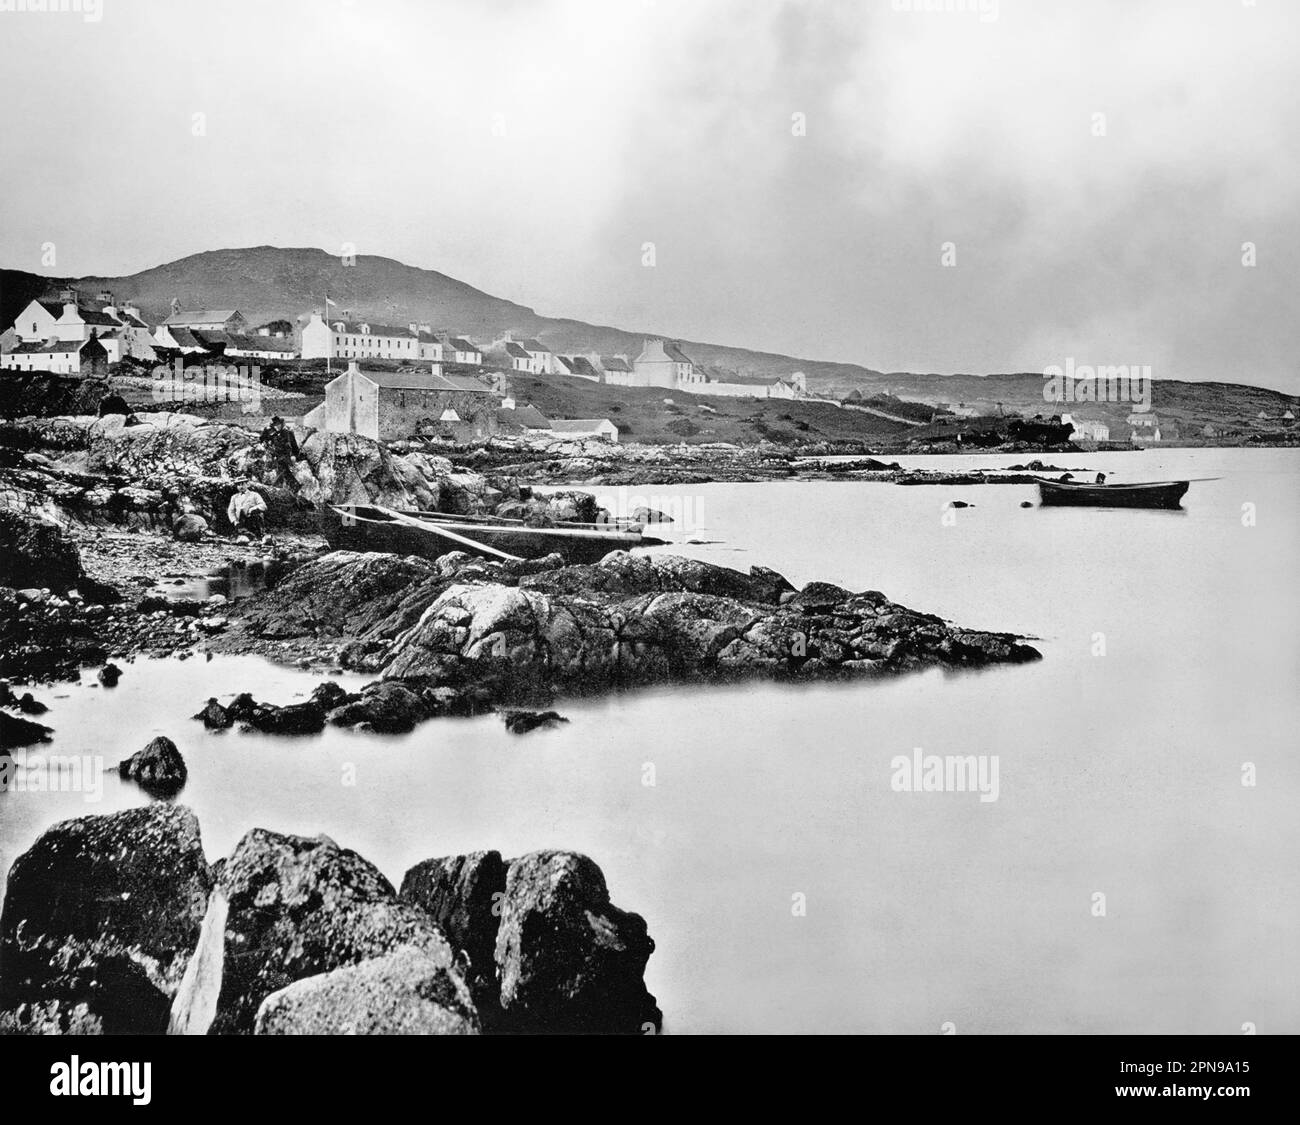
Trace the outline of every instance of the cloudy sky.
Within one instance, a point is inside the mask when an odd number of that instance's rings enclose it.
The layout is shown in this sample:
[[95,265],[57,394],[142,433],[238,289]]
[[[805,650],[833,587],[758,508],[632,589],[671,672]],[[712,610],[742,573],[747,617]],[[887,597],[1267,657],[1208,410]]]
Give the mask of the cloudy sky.
[[[1300,3],[1289,0],[969,0],[926,13],[927,0],[226,0],[102,0],[99,14],[8,11],[26,0],[0,0],[0,265],[59,275],[125,274],[204,249],[269,243],[379,254],[443,272],[547,314],[894,370],[957,371],[1041,370],[1051,363],[1150,363],[1156,376],[1255,382],[1300,394]],[[56,265],[42,266],[43,244],[54,243]]]

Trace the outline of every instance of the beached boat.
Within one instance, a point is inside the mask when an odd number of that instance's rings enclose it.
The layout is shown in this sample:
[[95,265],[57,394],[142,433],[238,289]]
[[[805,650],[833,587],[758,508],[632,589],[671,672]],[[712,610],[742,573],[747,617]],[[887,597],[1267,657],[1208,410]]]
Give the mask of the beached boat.
[[1038,484],[1042,505],[1175,509],[1180,507],[1180,500],[1188,489],[1190,481],[1103,484],[1039,480]]
[[550,527],[533,527],[522,521],[486,516],[460,516],[444,513],[405,511],[370,505],[329,505],[323,513],[321,530],[332,549],[414,555],[433,559],[457,550],[484,557],[505,560],[541,557],[556,551],[569,563],[595,563],[612,551],[662,545],[665,541],[644,535],[639,524],[624,521],[602,524],[563,523]]

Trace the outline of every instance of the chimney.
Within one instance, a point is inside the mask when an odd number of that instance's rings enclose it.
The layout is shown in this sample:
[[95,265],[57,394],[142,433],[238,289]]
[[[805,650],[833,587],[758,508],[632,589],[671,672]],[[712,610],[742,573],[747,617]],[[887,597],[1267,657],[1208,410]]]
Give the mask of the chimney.
[[132,305],[124,305],[121,310],[128,315],[138,319],[143,319],[138,306]]
[[408,325],[408,330],[413,336],[420,330],[420,326],[415,322],[410,322]]
[[352,375],[356,375],[360,374],[357,360],[349,360],[347,370],[347,374]]
[[101,303],[110,305],[114,303],[113,292],[106,290],[101,290],[97,295],[96,300]]
[[516,402],[514,398],[508,395],[502,399],[501,408],[509,410],[514,410],[516,407]]
[[78,292],[76,288],[69,286],[60,291],[60,301],[65,304],[71,303],[75,306],[78,299]]
[[65,300],[63,306],[63,311],[64,315],[72,314],[73,316],[77,315],[78,307],[74,301]]
[[421,323],[417,325],[418,331],[427,334],[432,334],[431,324],[426,323]]

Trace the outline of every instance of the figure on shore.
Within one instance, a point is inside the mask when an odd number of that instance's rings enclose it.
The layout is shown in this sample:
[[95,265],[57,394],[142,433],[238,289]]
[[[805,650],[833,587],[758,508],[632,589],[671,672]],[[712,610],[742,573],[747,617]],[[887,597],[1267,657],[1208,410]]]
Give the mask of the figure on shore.
[[125,419],[125,425],[133,425],[138,424],[138,420],[131,411],[128,403],[119,393],[112,391],[100,398],[98,406],[98,416],[102,418],[111,415],[122,415]]
[[1096,477],[1095,483],[1101,485],[1099,484],[1104,484],[1106,480],[1106,476],[1104,472],[1099,472]]
[[274,471],[276,478],[275,483],[289,485],[295,480],[293,469],[295,463],[302,458],[293,431],[286,426],[282,417],[274,416],[268,426],[261,432],[260,441],[265,452],[269,467]]
[[259,537],[265,533],[264,519],[267,508],[266,502],[260,494],[251,489],[247,480],[239,480],[236,486],[236,491],[232,494],[227,511],[228,519],[237,532],[244,532],[252,536]]

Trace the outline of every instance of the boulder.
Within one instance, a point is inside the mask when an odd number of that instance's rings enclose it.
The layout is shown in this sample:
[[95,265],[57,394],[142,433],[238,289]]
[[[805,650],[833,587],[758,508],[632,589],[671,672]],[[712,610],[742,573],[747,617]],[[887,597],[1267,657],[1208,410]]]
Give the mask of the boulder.
[[402,946],[385,955],[303,979],[269,995],[258,1009],[253,1030],[260,1035],[422,1035],[477,1034],[478,1028],[473,1012],[469,1012],[441,960],[416,947]]
[[0,922],[0,1008],[54,1001],[73,1006],[84,1004],[109,1034],[163,1032],[169,1005],[196,944],[213,880],[202,848],[197,819],[188,808],[159,803],[102,816],[89,816],[62,822],[43,833],[29,850],[13,861]]
[[183,788],[187,779],[187,767],[181,754],[174,742],[165,736],[159,736],[150,741],[145,748],[118,764],[118,772],[121,777],[135,781],[142,789],[154,796],[165,797],[173,796]]
[[172,1008],[170,1030],[180,1033],[247,1033],[253,1031],[259,1009],[267,997],[300,980],[390,954],[406,945],[426,955],[432,963],[425,969],[439,980],[434,995],[440,1005],[477,1027],[471,999],[447,939],[420,908],[399,900],[392,887],[373,865],[325,837],[312,839],[255,829],[244,835],[232,855],[222,862],[200,940]]
[[662,1015],[643,982],[644,968],[654,948],[642,917],[619,910],[611,904],[602,871],[583,855],[543,850],[513,861],[508,869],[495,953],[499,979],[503,1027],[516,1032],[640,1034],[661,1029]]
[[352,726],[364,723],[377,733],[404,733],[411,730],[431,713],[423,698],[404,684],[396,682],[380,682],[365,686],[359,695],[347,696],[347,700],[328,712],[328,721],[333,725]]
[[119,681],[122,674],[121,668],[112,663],[108,663],[101,668],[97,675],[98,681],[105,687],[115,687]]
[[476,999],[490,992],[491,1003],[485,1010],[490,1011],[495,1007],[496,989],[494,960],[500,905],[506,886],[506,867],[499,852],[492,850],[426,860],[408,870],[402,880],[400,897],[424,910],[457,950],[463,952],[469,964],[468,979]]
[[55,524],[22,516],[8,509],[0,509],[0,586],[15,588],[33,587],[46,588],[63,594],[85,577],[77,548]]

